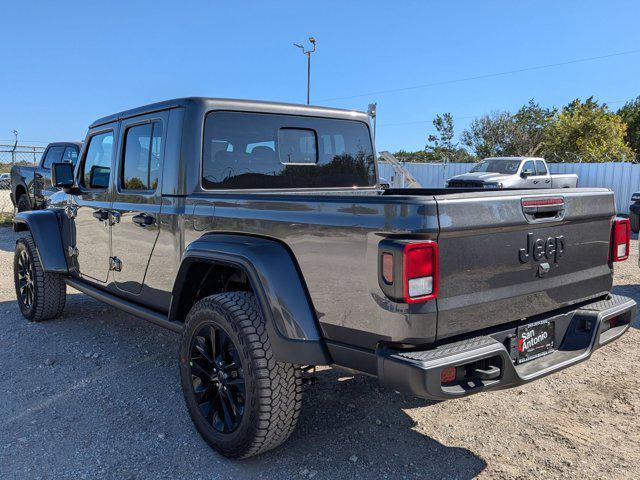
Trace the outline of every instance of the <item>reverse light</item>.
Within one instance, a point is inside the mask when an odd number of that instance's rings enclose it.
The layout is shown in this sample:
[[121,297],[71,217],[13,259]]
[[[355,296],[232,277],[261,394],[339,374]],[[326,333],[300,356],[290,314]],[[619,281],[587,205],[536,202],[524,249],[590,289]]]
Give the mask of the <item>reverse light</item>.
[[614,262],[624,261],[629,257],[630,237],[630,221],[626,218],[615,218],[613,224],[611,252],[612,250],[612,258]]
[[406,303],[414,303],[423,302],[437,297],[438,289],[438,246],[436,242],[430,241],[425,241],[405,244],[403,251],[403,273],[404,299]]

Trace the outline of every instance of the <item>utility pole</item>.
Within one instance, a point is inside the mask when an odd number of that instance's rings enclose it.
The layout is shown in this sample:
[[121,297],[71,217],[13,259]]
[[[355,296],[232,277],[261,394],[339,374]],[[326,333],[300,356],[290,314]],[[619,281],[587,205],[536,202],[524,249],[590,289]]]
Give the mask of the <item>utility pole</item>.
[[307,56],[307,105],[310,104],[310,74],[311,58],[311,54],[316,53],[316,41],[314,37],[309,37],[309,42],[312,44],[313,48],[309,50],[305,49],[303,45],[295,43],[293,45],[296,47],[301,49],[303,54]]
[[15,163],[16,154],[15,154],[18,142],[18,131],[14,129],[12,132],[14,136],[14,145],[12,151],[12,164],[16,164]]

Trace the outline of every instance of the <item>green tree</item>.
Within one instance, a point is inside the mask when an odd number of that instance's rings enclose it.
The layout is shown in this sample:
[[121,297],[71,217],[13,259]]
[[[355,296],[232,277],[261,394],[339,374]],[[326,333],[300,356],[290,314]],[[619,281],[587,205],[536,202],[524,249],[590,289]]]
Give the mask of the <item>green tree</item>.
[[394,155],[399,161],[406,162],[416,162],[420,163],[433,162],[437,161],[435,157],[430,153],[423,150],[420,150],[413,152],[401,150],[394,153]]
[[547,109],[543,108],[532,99],[528,103],[519,109],[512,117],[513,127],[511,133],[512,137],[508,140],[508,144],[505,149],[505,153],[509,155],[524,156],[535,156],[543,147],[546,133],[549,126],[555,117],[556,109]]
[[640,96],[634,100],[627,102],[617,113],[627,125],[627,129],[625,139],[627,143],[634,152],[636,158],[640,158]]
[[493,112],[476,118],[470,123],[469,128],[464,131],[461,136],[462,143],[467,147],[480,159],[493,156],[509,155],[508,147],[513,135],[514,124],[512,116],[509,112]]
[[627,127],[620,116],[610,111],[605,103],[601,105],[591,97],[583,102],[577,99],[565,106],[555,117],[546,130],[544,146],[544,155],[551,160],[555,157],[568,159],[575,156],[585,161],[596,162],[617,161],[630,158],[632,154],[632,150],[625,142]]
[[532,99],[514,114],[507,112],[493,112],[475,119],[471,123],[468,129],[462,133],[462,142],[466,146],[480,158],[492,156],[531,156],[537,154],[543,146],[546,131],[553,119],[556,112],[554,109],[544,109]]
[[441,115],[438,114],[433,121],[437,134],[430,134],[427,138],[428,142],[425,147],[426,157],[434,159],[431,161],[468,162],[474,160],[465,149],[459,146],[458,142],[454,141],[455,136],[453,118],[450,113],[445,113]]

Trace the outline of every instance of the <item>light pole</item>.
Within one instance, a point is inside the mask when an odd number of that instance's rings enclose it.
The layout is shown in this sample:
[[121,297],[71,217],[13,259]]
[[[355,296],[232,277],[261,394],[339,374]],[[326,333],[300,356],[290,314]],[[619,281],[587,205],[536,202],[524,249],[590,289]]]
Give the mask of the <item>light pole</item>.
[[304,46],[300,44],[294,43],[293,45],[301,49],[303,54],[307,56],[307,104],[311,103],[310,102],[310,72],[311,58],[311,54],[316,52],[316,41],[314,37],[309,37],[309,42],[312,44],[313,48],[307,51]]
[[370,103],[368,106],[368,114],[371,118],[373,122],[373,136],[375,142],[376,136],[377,112],[377,103]]
[[14,145],[12,149],[12,164],[15,164],[17,143],[18,143],[18,131],[14,129],[13,131],[12,129],[12,133],[14,136]]

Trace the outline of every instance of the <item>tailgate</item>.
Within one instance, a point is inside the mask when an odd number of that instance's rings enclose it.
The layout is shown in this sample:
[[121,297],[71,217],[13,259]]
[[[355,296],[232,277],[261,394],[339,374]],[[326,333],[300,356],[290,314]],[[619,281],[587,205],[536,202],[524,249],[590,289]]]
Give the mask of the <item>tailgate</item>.
[[439,284],[437,337],[443,338],[529,317],[608,292],[612,285],[612,271],[609,265],[609,248],[612,219],[615,209],[613,192],[601,189],[568,189],[561,190],[481,192],[436,196],[440,221],[439,248]]

